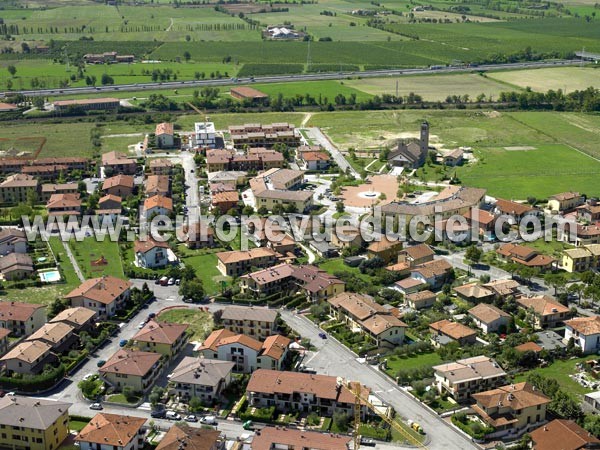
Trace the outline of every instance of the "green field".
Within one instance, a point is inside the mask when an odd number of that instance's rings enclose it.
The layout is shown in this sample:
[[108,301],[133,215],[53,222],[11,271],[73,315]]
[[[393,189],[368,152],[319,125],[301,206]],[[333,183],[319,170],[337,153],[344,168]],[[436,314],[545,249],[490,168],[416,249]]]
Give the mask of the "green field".
[[433,352],[431,353],[425,353],[410,357],[406,357],[392,356],[387,358],[387,365],[388,369],[386,371],[391,376],[395,377],[396,371],[403,369],[409,369],[427,366],[434,366],[442,363],[442,360],[438,353]]
[[189,324],[190,326],[189,330],[191,334],[190,340],[204,340],[209,335],[213,328],[214,324],[212,314],[198,309],[193,309],[172,309],[164,312],[159,315],[159,319],[166,322]]
[[195,270],[197,275],[202,281],[206,295],[213,295],[221,292],[222,282],[229,284],[231,279],[222,275],[217,268],[217,258],[215,253],[198,250],[188,250],[183,244],[178,248],[182,254],[182,263],[187,266],[192,266]]
[[[592,391],[584,387],[569,377],[569,375],[576,373],[575,365],[591,359],[588,355],[588,357],[578,358],[566,360],[557,360],[547,367],[543,368],[535,369],[531,371],[543,376],[554,379],[560,384],[561,388],[568,392],[577,394],[581,396]],[[526,380],[528,374],[522,374],[515,377],[515,382],[521,382]]]
[[496,80],[523,88],[529,87],[533,90],[538,91],[545,92],[551,89],[556,90],[560,89],[567,92],[575,90],[582,90],[591,86],[598,88],[600,87],[600,70],[588,67],[561,67],[559,68],[549,68],[529,70],[493,72],[486,75],[491,79]]
[[[80,242],[73,240],[69,242],[70,247],[79,267],[86,279],[98,277],[106,275],[124,279],[123,267],[117,242],[113,242],[107,238],[103,241],[99,241],[94,238],[86,238]],[[92,262],[101,258],[103,256],[109,264],[93,266]]]

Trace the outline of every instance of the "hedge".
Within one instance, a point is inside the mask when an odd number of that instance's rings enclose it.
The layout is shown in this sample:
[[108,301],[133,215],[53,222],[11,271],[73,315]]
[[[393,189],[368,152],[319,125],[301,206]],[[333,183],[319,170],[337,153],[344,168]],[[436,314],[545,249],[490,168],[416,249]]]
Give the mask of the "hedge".
[[58,381],[64,377],[66,371],[64,364],[60,364],[58,367],[54,368],[50,371],[37,375],[26,375],[22,378],[4,377],[0,377],[0,385],[4,388],[12,388],[20,391],[29,392],[36,392],[53,387]]

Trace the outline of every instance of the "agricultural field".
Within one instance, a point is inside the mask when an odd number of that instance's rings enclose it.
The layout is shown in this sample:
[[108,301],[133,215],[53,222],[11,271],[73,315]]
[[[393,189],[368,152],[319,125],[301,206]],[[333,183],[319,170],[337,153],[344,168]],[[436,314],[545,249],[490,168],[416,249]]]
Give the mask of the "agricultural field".
[[600,88],[600,70],[589,67],[561,67],[559,68],[549,68],[530,70],[491,72],[487,73],[487,78],[516,86],[522,88],[530,88],[535,91],[545,92],[549,90],[556,90],[560,89],[566,92],[570,92],[576,90],[583,90],[589,87]]
[[368,78],[345,81],[347,86],[375,95],[389,94],[403,96],[413,93],[420,95],[426,101],[443,101],[450,95],[467,96],[474,101],[479,94],[485,94],[486,98],[497,98],[501,91],[514,90],[492,79],[486,78],[476,74],[457,74],[455,75],[433,75],[406,77]]

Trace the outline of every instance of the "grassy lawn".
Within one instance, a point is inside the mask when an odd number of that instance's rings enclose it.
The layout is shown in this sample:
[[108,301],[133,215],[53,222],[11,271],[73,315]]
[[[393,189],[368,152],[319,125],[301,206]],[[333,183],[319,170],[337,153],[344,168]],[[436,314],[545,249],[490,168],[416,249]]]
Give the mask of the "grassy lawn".
[[213,328],[214,324],[212,316],[210,313],[197,309],[193,309],[174,309],[166,311],[159,316],[160,320],[167,322],[189,324],[190,326],[191,340],[204,340],[209,335]]
[[64,287],[67,292],[73,289],[79,285],[80,281],[76,274],[72,264],[66,253],[66,251],[61,240],[57,237],[50,237],[49,244],[61,268],[65,283]]
[[553,239],[550,241],[545,241],[544,239],[540,239],[532,242],[528,242],[523,245],[534,249],[546,255],[553,256],[558,258],[562,256],[562,252],[567,249],[573,248],[573,246],[564,242]]
[[[80,242],[72,239],[69,244],[81,270],[86,278],[92,278],[107,275],[125,279],[124,275],[122,263],[117,242],[111,242],[108,238],[103,241],[98,241],[93,238],[86,238]],[[106,258],[108,264],[104,265],[92,266],[92,262],[102,257]]]
[[387,365],[388,369],[386,371],[390,376],[394,377],[397,371],[401,369],[408,369],[426,366],[433,366],[443,363],[438,353],[433,352],[431,353],[425,353],[410,357],[406,357],[392,356],[387,358]]
[[82,430],[89,422],[80,421],[76,420],[70,420],[69,423],[69,428],[70,430],[78,432]]
[[119,393],[118,394],[114,394],[109,396],[106,401],[128,405],[135,404],[140,400],[140,397],[134,396],[130,397],[129,399],[124,396],[123,394]]
[[333,274],[336,272],[347,272],[351,273],[355,275],[359,278],[367,282],[372,283],[372,278],[365,274],[362,274],[358,268],[352,267],[345,265],[342,258],[332,258],[318,264],[320,268],[326,271],[331,274]]
[[179,249],[182,254],[181,262],[194,268],[198,277],[202,280],[206,295],[212,295],[220,292],[222,287],[221,283],[224,281],[229,284],[231,282],[231,278],[222,275],[217,268],[217,258],[214,250],[207,251],[201,250],[189,250],[184,245],[180,245]]
[[[576,373],[576,364],[593,359],[590,355],[586,357],[556,361],[548,367],[535,369],[531,371],[548,378],[555,379],[566,392],[574,393],[580,395],[584,395],[592,390],[584,387],[569,377],[569,375]],[[525,381],[527,377],[527,373],[520,374],[515,377],[515,382],[520,382]]]

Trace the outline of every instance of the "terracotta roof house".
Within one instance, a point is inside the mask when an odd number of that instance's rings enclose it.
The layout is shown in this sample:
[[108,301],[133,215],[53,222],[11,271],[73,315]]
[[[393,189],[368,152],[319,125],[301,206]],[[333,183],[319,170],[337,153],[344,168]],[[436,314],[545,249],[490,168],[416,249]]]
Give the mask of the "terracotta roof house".
[[158,353],[133,350],[121,348],[107,360],[105,364],[99,368],[99,372],[102,378],[118,390],[122,390],[126,386],[132,388],[134,392],[144,392],[151,388],[155,383],[161,368],[161,359],[162,355]]
[[568,343],[570,339],[573,339],[576,346],[580,348],[584,354],[597,353],[600,348],[600,316],[596,315],[591,317],[578,317],[565,321],[565,335],[564,342]]
[[225,442],[219,430],[205,429],[193,427],[186,425],[178,424],[180,425],[172,425],[168,430],[157,446],[155,450],[181,450],[181,446],[188,450],[223,450],[225,447]]
[[0,183],[0,199],[2,203],[12,204],[25,203],[31,191],[32,192],[37,195],[39,187],[38,180],[29,174],[17,174],[9,175],[4,181]]
[[585,197],[577,192],[566,192],[558,194],[549,197],[548,203],[545,211],[549,214],[564,214],[574,210],[585,202]]
[[78,183],[62,183],[60,184],[41,184],[41,190],[40,201],[47,202],[53,194],[78,194]]
[[471,316],[477,326],[483,330],[484,334],[498,332],[506,332],[511,319],[511,315],[492,305],[480,303],[468,311],[469,316]]
[[37,304],[15,302],[11,301],[0,301],[0,328],[4,328],[9,330],[13,336],[17,337],[22,336],[28,336],[40,328],[47,320],[45,306]]
[[242,275],[247,272],[253,267],[260,268],[265,268],[273,266],[277,262],[279,255],[273,250],[267,247],[253,248],[247,251],[235,251],[220,252],[216,253],[218,262],[217,267],[223,275],[236,277]]
[[498,198],[494,207],[494,211],[498,214],[507,215],[513,217],[515,220],[516,224],[519,224],[524,217],[531,215],[537,215],[538,210],[526,204],[516,202],[502,199]]
[[176,356],[185,345],[187,341],[187,334],[188,324],[182,324],[165,322],[161,322],[151,319],[144,326],[144,327],[135,334],[132,339],[134,343],[140,350],[154,352],[166,356],[169,360]]
[[79,433],[74,440],[79,443],[80,450],[91,450],[108,448],[109,447],[114,450],[140,450],[145,446],[144,430],[145,418],[104,413],[99,413],[90,420],[90,421]]
[[466,218],[466,219],[469,226],[482,238],[487,241],[491,241],[495,239],[495,216],[489,212],[478,208],[472,208],[462,215]]
[[423,243],[407,247],[400,251],[398,255],[398,263],[407,263],[409,267],[414,267],[428,262],[433,261],[435,253],[431,247],[426,244]]
[[543,349],[543,348],[535,342],[530,341],[525,343],[524,343],[515,347],[515,350],[519,352],[526,352],[531,351],[535,353],[540,353]]
[[174,146],[174,127],[172,123],[163,122],[156,125],[155,132],[156,146],[159,148],[169,148]]
[[245,86],[238,86],[230,89],[230,95],[235,98],[243,100],[261,101],[268,98],[267,94],[251,87]]
[[32,259],[28,254],[16,253],[10,253],[0,258],[0,276],[5,280],[20,280],[32,276],[35,272]]
[[169,263],[169,253],[168,255],[169,246],[166,241],[157,241],[151,238],[143,241],[137,240],[134,243],[135,264],[139,267],[153,269],[166,267]]
[[211,197],[211,203],[213,207],[219,210],[223,214],[230,210],[237,207],[240,199],[238,191],[223,191],[215,193]]
[[155,195],[145,199],[144,204],[144,210],[147,218],[157,215],[164,215],[166,216],[173,212],[173,201],[171,198],[160,195]]
[[432,260],[416,266],[411,269],[411,277],[429,285],[431,289],[438,289],[447,281],[453,269],[452,265],[444,259],[440,259],[436,260]]
[[472,282],[461,286],[457,286],[452,289],[459,297],[465,300],[472,302],[482,302],[490,300],[494,297],[494,292],[486,287],[481,285],[476,282]]
[[165,158],[154,158],[148,163],[149,169],[151,174],[156,175],[171,175],[173,171],[174,165],[169,159]]
[[148,175],[145,182],[145,196],[150,197],[156,195],[166,196],[170,196],[171,191],[170,180],[168,175]]
[[477,333],[470,328],[460,323],[448,321],[446,318],[437,322],[431,323],[429,326],[431,334],[431,339],[434,345],[438,346],[447,344],[448,342],[455,341],[462,345],[475,343],[476,341]]
[[499,279],[488,282],[482,286],[486,288],[492,290],[497,298],[505,298],[509,296],[515,296],[519,293],[519,289],[520,285],[517,281],[509,279]]
[[410,294],[415,293],[427,286],[427,284],[421,280],[415,278],[409,277],[396,282],[394,284],[391,288],[397,290],[406,296]]
[[428,290],[407,294],[405,300],[406,302],[411,308],[416,310],[430,307],[434,305],[436,300],[436,294]]
[[109,216],[114,218],[121,214],[122,210],[122,198],[116,195],[108,194],[99,199],[98,204],[98,209],[95,211],[97,216]]
[[508,434],[514,438],[546,422],[546,407],[552,401],[529,383],[522,382],[471,395],[477,403],[471,407],[484,422],[496,430],[490,437],[499,438]]
[[127,198],[133,194],[134,186],[134,180],[133,176],[120,174],[109,178],[105,179],[102,184],[102,191],[106,194],[117,196],[123,198]]
[[79,216],[82,212],[82,203],[79,194],[52,194],[46,205],[49,215],[66,216]]
[[84,307],[95,311],[98,318],[105,318],[112,317],[115,313],[130,297],[130,289],[132,285],[129,281],[122,280],[118,278],[110,276],[105,276],[97,278],[89,279],[85,281],[78,287],[73,290],[64,297],[71,301],[71,305],[75,307]]
[[555,258],[542,254],[531,248],[523,245],[510,243],[506,243],[501,245],[495,252],[503,259],[507,261],[511,261],[528,267],[538,268],[541,270],[546,270],[551,268],[556,262]]
[[[283,412],[290,411],[309,411],[320,410],[321,414],[330,415],[335,411],[340,411],[348,413],[354,411],[355,397],[349,390],[338,388],[338,380],[335,376],[317,375],[298,372],[279,371],[260,369],[253,372],[246,390],[246,396],[248,400],[249,406],[258,408],[272,406]],[[363,420],[371,413],[365,404],[361,404],[361,416]],[[369,398],[370,389],[361,385],[362,397]]]
[[170,375],[169,381],[174,384],[174,388],[178,396],[181,401],[187,401],[191,398],[196,397],[200,399],[204,404],[211,404],[215,401],[220,399],[224,390],[231,382],[231,374],[236,364],[234,362],[211,359],[185,356],[181,361],[173,370]]
[[293,428],[267,426],[261,429],[254,437],[251,444],[251,450],[270,450],[275,449],[288,450],[301,449],[324,450],[349,450],[352,440],[349,436],[311,431],[291,429]]
[[552,328],[557,326],[571,317],[571,312],[569,308],[563,305],[553,298],[546,295],[532,297],[521,297],[517,299],[518,305],[526,310],[529,314],[529,318],[533,323],[536,328]]
[[75,332],[86,331],[90,329],[93,325],[96,312],[90,309],[83,307],[76,307],[72,308],[68,308],[62,311],[52,318],[48,323],[66,323],[74,328]]
[[187,225],[184,225],[178,230],[181,234],[180,241],[185,243],[186,246],[190,249],[195,249],[207,247],[213,247],[215,244],[215,231],[211,224],[210,224],[205,220],[201,220]]
[[433,368],[435,376],[435,384],[440,394],[446,392],[456,400],[460,402],[469,400],[472,394],[501,386],[506,382],[506,372],[500,367],[496,361],[486,356],[481,355],[435,366]]
[[118,174],[135,175],[137,168],[136,160],[121,152],[112,151],[102,155],[101,165],[104,169],[106,175],[110,176]]
[[77,343],[78,339],[74,332],[75,330],[73,326],[60,322],[55,322],[53,323],[46,323],[38,330],[27,338],[27,341],[32,341],[39,340],[51,346],[53,352],[64,352],[70,349]]
[[571,420],[560,419],[556,419],[530,432],[530,434],[534,450],[572,450],[595,449],[600,448],[600,440]]
[[396,260],[403,247],[403,242],[399,240],[393,241],[384,236],[380,240],[374,241],[369,244],[367,248],[367,254],[368,258],[373,258],[378,257],[386,264]]

